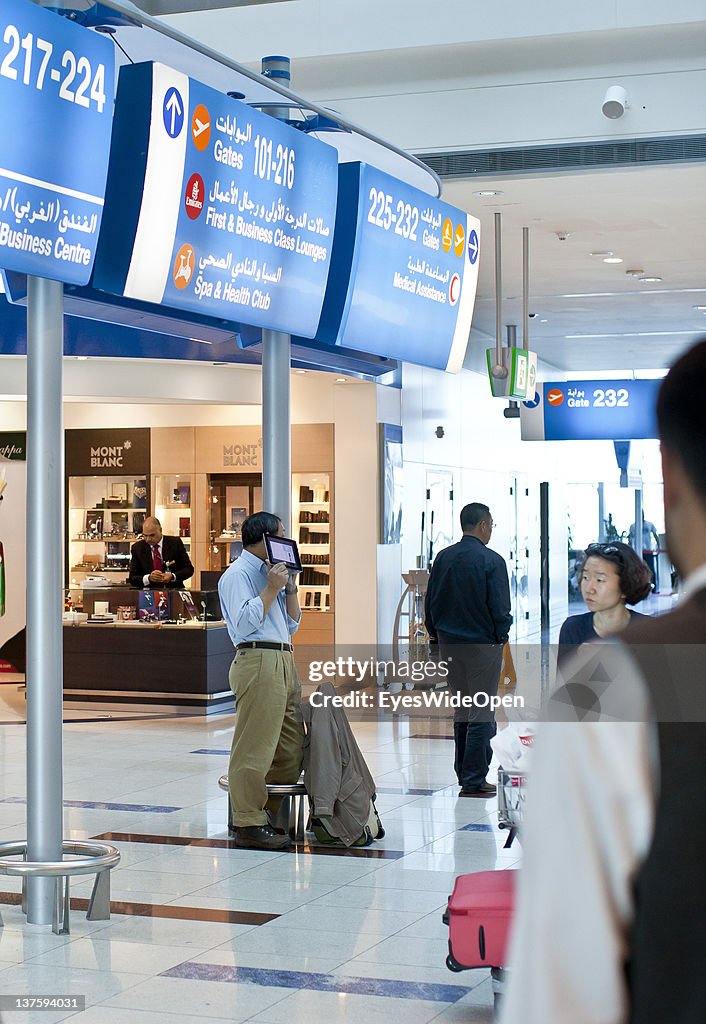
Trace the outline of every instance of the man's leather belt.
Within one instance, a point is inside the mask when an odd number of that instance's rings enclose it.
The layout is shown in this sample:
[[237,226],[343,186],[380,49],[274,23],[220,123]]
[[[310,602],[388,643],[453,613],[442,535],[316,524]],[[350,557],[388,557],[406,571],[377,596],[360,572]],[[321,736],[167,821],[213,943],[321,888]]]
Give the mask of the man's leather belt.
[[293,652],[293,648],[291,644],[285,643],[261,641],[250,641],[237,644],[236,650],[249,649],[256,649],[273,650],[283,652]]

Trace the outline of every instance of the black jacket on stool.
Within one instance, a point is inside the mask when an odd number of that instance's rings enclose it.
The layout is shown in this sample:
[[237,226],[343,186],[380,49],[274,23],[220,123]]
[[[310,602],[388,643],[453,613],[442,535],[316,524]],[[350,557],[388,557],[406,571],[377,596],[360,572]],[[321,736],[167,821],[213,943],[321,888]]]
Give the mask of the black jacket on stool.
[[[164,535],[162,539],[162,559],[164,567],[164,571],[173,573],[177,579],[169,583],[163,584],[149,584],[150,589],[179,588],[183,586],[184,581],[191,578],[194,574],[194,568],[187,553],[182,540],[178,537]],[[129,573],[129,582],[132,587],[144,588],[143,578],[154,570],[152,548],[146,541],[140,540],[131,547],[131,559]]]

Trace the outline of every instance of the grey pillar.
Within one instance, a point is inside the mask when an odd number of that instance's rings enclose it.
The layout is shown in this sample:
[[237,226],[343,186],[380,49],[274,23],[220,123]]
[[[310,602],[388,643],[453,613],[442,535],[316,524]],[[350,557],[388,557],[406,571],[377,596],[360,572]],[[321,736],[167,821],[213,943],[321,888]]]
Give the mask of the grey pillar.
[[640,486],[635,488],[635,528],[632,546],[641,559],[643,550],[642,541],[643,496],[642,487]]
[[604,482],[598,482],[598,529],[597,538],[600,543],[606,541],[606,530],[605,523],[606,519],[605,504],[605,486]]
[[291,340],[289,335],[267,330],[263,334],[262,378],[263,460],[263,509],[279,516],[283,523],[286,536],[290,536],[291,520],[291,433],[290,396]]
[[[62,720],[63,653],[62,646],[63,576],[64,440],[62,398],[63,317],[63,284],[33,277],[28,278],[27,335],[27,761],[27,859],[33,861],[62,860],[63,820]],[[29,878],[27,882],[27,921],[32,924],[49,924],[52,920],[55,880],[51,878]]]
[[[283,522],[285,534],[289,536],[291,527],[291,427],[290,404],[291,340],[289,335],[274,331],[263,330],[262,378],[263,460],[263,509],[279,516]],[[286,85],[290,84],[290,62],[286,56],[270,56],[262,58],[262,74]],[[269,115],[285,121],[289,115],[289,107],[266,108]]]

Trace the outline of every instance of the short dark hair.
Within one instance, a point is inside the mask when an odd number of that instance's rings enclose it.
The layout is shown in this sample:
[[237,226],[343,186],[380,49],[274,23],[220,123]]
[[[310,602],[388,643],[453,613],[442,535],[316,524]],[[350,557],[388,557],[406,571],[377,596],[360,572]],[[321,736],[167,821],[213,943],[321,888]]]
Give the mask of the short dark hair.
[[591,557],[597,557],[610,562],[617,567],[621,590],[627,604],[634,605],[646,598],[651,591],[653,575],[650,569],[647,565],[630,546],[621,542],[612,542],[592,544],[586,548],[582,558],[579,573],[579,578],[585,566],[587,559]]
[[281,521],[276,515],[262,511],[249,515],[243,522],[241,529],[242,541],[244,548],[248,548],[260,542],[265,534],[276,534],[279,528]]
[[488,521],[492,518],[489,507],[481,503],[473,502],[463,507],[460,514],[460,522],[462,530],[471,529],[475,529],[482,521]]
[[701,338],[674,363],[661,385],[657,403],[657,417],[659,436],[664,444],[678,455],[689,479],[702,501],[706,504],[706,403],[704,399],[704,383],[706,379],[706,338]]

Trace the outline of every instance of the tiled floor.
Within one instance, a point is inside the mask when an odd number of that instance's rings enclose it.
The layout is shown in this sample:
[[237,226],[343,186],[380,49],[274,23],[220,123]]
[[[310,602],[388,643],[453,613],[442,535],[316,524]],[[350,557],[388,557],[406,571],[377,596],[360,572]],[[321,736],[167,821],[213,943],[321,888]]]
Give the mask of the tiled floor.
[[[312,1019],[374,1023],[391,1018],[412,1024],[492,1021],[492,993],[487,970],[453,974],[446,969],[447,931],[440,918],[456,875],[470,871],[519,865],[520,845],[504,850],[506,834],[496,829],[495,801],[458,800],[452,767],[452,743],[442,738],[413,738],[431,731],[408,719],[354,722],[354,730],[379,785],[378,807],[387,835],[370,850],[344,856],[302,850],[274,853],[238,850],[228,841],[225,797],[216,784],[226,768],[233,716],[223,715],[211,719],[138,717],[76,722],[65,725],[65,837],[81,839],[105,835],[120,848],[123,860],[112,876],[112,900],[120,906],[109,922],[86,922],[84,910],[72,909],[70,936],[55,936],[48,927],[26,926],[19,907],[8,902],[19,889],[15,879],[0,877],[4,926],[0,933],[0,992],[86,995],[85,1012],[2,1013],[3,1024],[49,1024],[67,1018],[85,1024],[174,1024],[189,1020],[299,1024]],[[0,721],[0,743],[0,841],[24,838],[24,731],[15,687],[0,686]],[[87,898],[92,880],[78,878],[71,888],[75,897]]]

